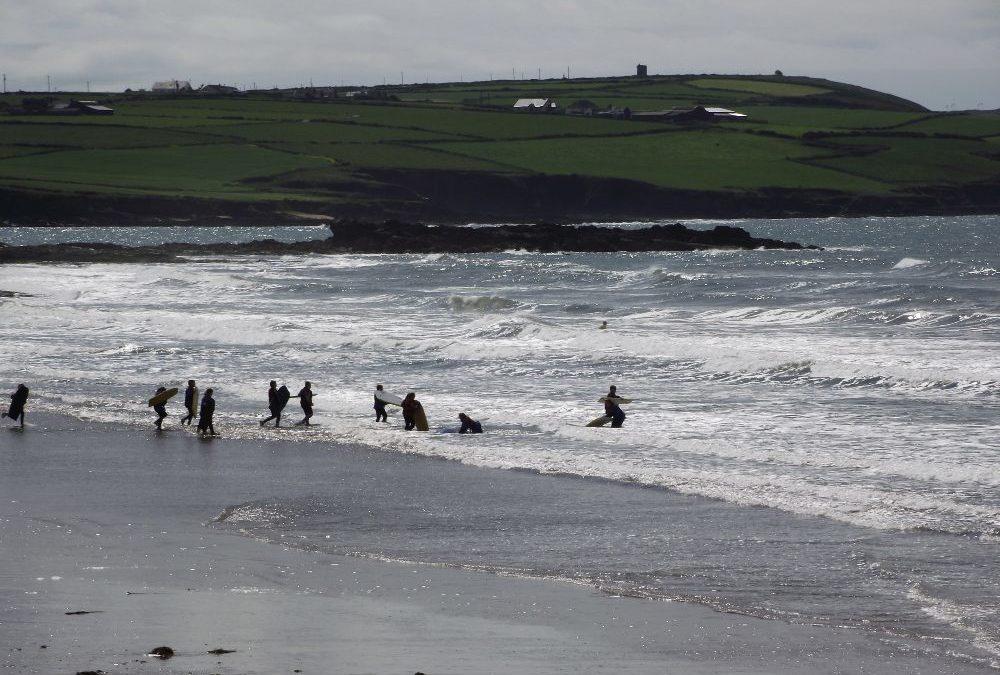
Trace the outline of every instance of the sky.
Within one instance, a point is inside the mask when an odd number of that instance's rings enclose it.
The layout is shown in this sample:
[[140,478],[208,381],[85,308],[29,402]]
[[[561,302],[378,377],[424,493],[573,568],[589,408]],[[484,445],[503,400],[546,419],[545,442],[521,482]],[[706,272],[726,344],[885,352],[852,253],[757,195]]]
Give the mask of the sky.
[[407,3],[399,0],[87,0],[1,0],[0,5],[0,69],[6,76],[6,91],[115,91],[150,88],[155,81],[180,79],[195,85],[222,83],[244,88],[462,81],[516,78],[590,77],[634,74],[636,63],[648,64],[649,74],[769,74],[774,72],[826,78],[868,87],[907,98],[935,110],[1000,108],[1000,0],[547,0],[428,0]]

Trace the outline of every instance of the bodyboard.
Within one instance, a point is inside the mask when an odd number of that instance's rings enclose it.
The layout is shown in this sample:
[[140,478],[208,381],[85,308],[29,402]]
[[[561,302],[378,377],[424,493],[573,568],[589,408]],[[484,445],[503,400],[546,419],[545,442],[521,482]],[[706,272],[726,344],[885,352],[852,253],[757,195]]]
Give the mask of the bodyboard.
[[171,388],[157,394],[148,401],[148,406],[156,406],[164,403],[178,393],[178,389],[176,388]]
[[375,390],[374,397],[385,403],[400,406],[402,405],[402,398],[388,392]]
[[277,411],[280,412],[286,407],[291,396],[287,386],[283,385],[277,389],[276,401],[277,407]]
[[601,427],[606,425],[612,421],[612,416],[603,415],[589,422],[586,426],[589,427]]
[[425,413],[421,405],[414,413],[415,428],[419,431],[429,431],[429,425]]

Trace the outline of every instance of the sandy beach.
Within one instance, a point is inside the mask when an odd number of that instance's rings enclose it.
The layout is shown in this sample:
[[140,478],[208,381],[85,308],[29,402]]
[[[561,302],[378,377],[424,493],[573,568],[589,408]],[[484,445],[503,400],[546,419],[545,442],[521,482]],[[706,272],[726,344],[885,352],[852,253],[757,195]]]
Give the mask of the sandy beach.
[[[580,584],[320,553],[301,546],[280,546],[220,531],[209,524],[228,506],[270,494],[304,494],[330,480],[370,480],[374,490],[410,489],[398,478],[423,470],[460,489],[471,475],[489,486],[493,476],[526,484],[562,479],[468,467],[452,462],[315,443],[202,440],[176,426],[158,436],[152,430],[89,423],[66,417],[36,414],[25,431],[3,429],[0,444],[0,616],[4,672],[17,673],[428,673],[857,673],[954,673],[955,663],[917,654],[909,659],[903,644],[857,630],[824,629],[716,612],[700,605],[611,596]],[[167,661],[147,655],[162,645],[177,653]]]

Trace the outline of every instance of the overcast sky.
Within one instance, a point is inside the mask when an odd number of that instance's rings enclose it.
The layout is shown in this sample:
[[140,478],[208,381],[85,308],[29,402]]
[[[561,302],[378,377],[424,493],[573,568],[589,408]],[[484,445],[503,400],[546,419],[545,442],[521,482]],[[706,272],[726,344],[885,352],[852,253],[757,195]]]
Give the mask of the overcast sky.
[[1000,0],[489,0],[426,0],[422,2],[363,0],[0,0],[0,63],[8,91],[82,90],[101,91],[149,88],[154,81],[173,79],[251,87],[390,83],[524,77],[595,76],[633,74],[636,63],[648,64],[650,74],[724,73],[728,74],[783,73],[830,78],[886,91],[936,109],[1000,108]]

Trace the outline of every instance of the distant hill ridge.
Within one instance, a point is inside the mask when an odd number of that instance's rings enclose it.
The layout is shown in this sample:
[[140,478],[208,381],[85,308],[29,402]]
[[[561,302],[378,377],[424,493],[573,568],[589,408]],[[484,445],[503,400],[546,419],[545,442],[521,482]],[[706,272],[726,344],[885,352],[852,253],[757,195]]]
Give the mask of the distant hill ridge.
[[[0,97],[0,150],[0,219],[12,223],[165,221],[210,222],[219,217],[250,223],[294,222],[296,212],[343,218],[495,222],[590,219],[947,213],[990,213],[1000,211],[1000,114],[993,112],[938,113],[899,97],[840,82],[800,76],[700,75],[460,82],[351,88],[323,87],[213,94],[190,92],[87,95],[114,114],[66,117],[25,114],[24,99],[40,95],[11,94]],[[517,99],[544,99],[556,105],[515,111]],[[574,115],[565,112],[574,102],[586,102]]]

